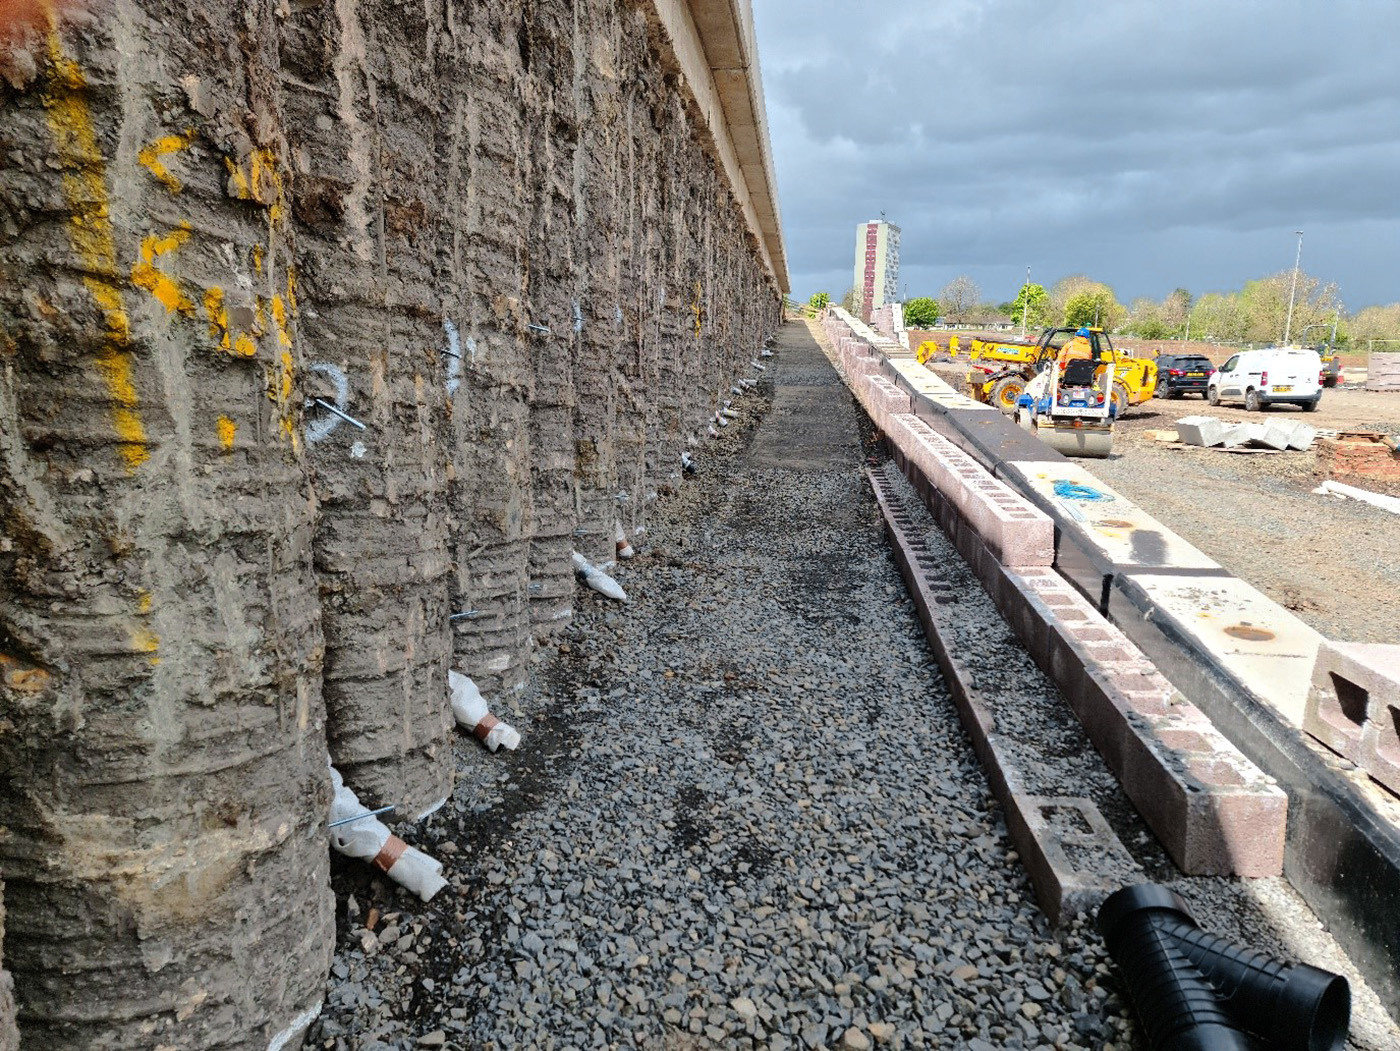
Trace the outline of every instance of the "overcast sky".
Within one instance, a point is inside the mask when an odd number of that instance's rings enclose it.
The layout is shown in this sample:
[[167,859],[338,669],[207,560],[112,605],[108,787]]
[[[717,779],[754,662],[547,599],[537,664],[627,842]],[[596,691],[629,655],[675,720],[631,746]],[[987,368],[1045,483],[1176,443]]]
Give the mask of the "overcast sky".
[[839,296],[851,286],[856,225],[884,213],[902,229],[901,293],[930,296],[960,272],[970,274],[993,302],[1012,299],[1030,265],[1033,280],[1046,285],[1077,271],[1112,284],[1121,300],[1164,296],[1180,285],[1194,293],[1224,291],[1293,266],[1297,229],[1304,230],[1303,270],[1337,284],[1347,309],[1400,300],[1400,0],[753,0],[793,293],[800,300],[820,289]]

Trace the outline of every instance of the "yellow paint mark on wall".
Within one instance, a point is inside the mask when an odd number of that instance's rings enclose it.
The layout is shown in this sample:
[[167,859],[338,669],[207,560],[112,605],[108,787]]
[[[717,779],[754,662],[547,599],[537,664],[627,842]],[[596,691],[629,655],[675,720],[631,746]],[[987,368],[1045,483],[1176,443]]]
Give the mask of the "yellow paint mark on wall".
[[119,451],[129,473],[133,473],[150,457],[134,381],[130,347],[130,324],[119,289],[115,240],[110,218],[104,159],[98,146],[93,122],[85,98],[88,83],[80,67],[65,55],[57,33],[51,29],[47,42],[53,72],[42,96],[46,117],[61,164],[63,191],[71,213],[67,223],[68,238],[84,274],[83,282],[101,310],[105,332],[95,355],[95,365],[108,390],[114,428],[120,443]]
[[256,343],[252,337],[243,333],[234,333],[231,328],[224,291],[221,287],[213,286],[205,291],[204,300],[204,309],[208,320],[210,337],[218,341],[219,348],[238,357],[255,357],[257,352]]
[[293,345],[288,326],[288,315],[283,298],[279,295],[273,295],[271,309],[277,332],[277,336],[280,346],[285,349],[290,349]]
[[224,303],[224,293],[222,288],[215,286],[206,289],[204,297],[204,308],[208,320],[210,337],[219,341],[219,346],[226,351],[230,350],[230,336],[227,313]]
[[140,259],[133,267],[131,277],[134,284],[146,290],[171,313],[178,312],[190,317],[195,313],[195,305],[183,291],[177,281],[155,267],[154,262],[162,256],[174,252],[188,240],[190,233],[188,226],[183,226],[166,235],[150,234],[143,239],[140,249]]
[[259,244],[255,244],[252,249],[252,263],[254,270],[257,274],[262,275],[263,271],[264,255],[264,248]]
[[296,269],[294,264],[288,264],[286,272],[286,279],[287,301],[291,312],[294,314],[298,311],[296,294],[297,274]]
[[147,591],[143,590],[139,592],[137,607],[139,613],[146,614],[150,612],[152,608],[153,602],[152,595]]
[[289,349],[283,349],[280,355],[278,367],[268,367],[266,374],[266,396],[277,405],[280,429],[290,441],[294,449],[300,449],[300,435],[296,426],[296,418],[293,410],[292,395],[294,384],[294,359]]
[[702,283],[697,279],[694,286],[694,298],[692,306],[692,311],[694,315],[694,334],[697,339],[702,335],[702,323],[703,309],[701,304],[702,294]]
[[138,154],[139,161],[172,193],[180,193],[183,187],[181,182],[163,163],[162,158],[188,149],[195,139],[197,133],[191,128],[177,134],[158,138],[147,144]]
[[220,415],[217,420],[217,430],[221,446],[227,451],[233,448],[237,427],[236,422],[226,416]]
[[159,649],[160,639],[156,633],[145,627],[137,626],[130,629],[130,639],[132,648],[137,652],[151,654],[149,661],[152,665],[159,664],[161,658],[155,655]]
[[0,652],[0,681],[13,690],[25,693],[39,693],[44,691],[51,682],[51,674],[41,667]]
[[285,201],[282,175],[278,169],[275,151],[266,147],[260,147],[251,151],[247,160],[246,167],[230,158],[225,158],[225,164],[229,174],[228,193],[237,199],[254,201],[269,207],[269,219],[274,225],[280,223],[285,214]]

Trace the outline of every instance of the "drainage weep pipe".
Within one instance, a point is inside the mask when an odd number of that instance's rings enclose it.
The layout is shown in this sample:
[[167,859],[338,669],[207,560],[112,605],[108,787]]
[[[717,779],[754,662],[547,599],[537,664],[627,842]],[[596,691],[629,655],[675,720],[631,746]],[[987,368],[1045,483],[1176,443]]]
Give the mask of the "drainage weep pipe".
[[1350,990],[1345,978],[1305,964],[1287,965],[1200,930],[1183,899],[1164,886],[1147,884],[1121,889],[1106,900],[1098,912],[1097,926],[1122,973],[1139,1016],[1155,1051],[1246,1051],[1257,1046],[1250,1037],[1277,1051],[1342,1051],[1345,1045],[1350,1013]]

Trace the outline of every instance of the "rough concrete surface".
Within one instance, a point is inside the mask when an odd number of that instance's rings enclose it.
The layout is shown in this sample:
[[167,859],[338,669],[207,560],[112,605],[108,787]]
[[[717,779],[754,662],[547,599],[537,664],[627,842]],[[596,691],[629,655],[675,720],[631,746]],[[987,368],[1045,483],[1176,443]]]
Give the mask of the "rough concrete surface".
[[0,1051],[19,1051],[19,1036],[15,1018],[15,1005],[13,995],[13,981],[8,971],[4,970],[3,943],[5,913],[3,897],[4,893],[3,882],[0,882]]
[[454,767],[445,674],[450,663],[477,677],[493,699],[524,685],[536,636],[567,626],[574,592],[570,550],[605,559],[616,527],[645,528],[654,494],[672,482],[681,449],[715,411],[777,318],[778,301],[651,6],[598,0],[403,4],[382,0],[250,5],[123,0],[34,36],[28,53],[4,55],[0,113],[0,565],[6,599],[0,612],[0,757],[11,836],[0,844],[10,904],[7,945],[26,1042],[61,1048],[259,1048],[296,1035],[318,1003],[330,946],[326,843],[327,749],[366,802],[394,803],[410,818],[449,795]]

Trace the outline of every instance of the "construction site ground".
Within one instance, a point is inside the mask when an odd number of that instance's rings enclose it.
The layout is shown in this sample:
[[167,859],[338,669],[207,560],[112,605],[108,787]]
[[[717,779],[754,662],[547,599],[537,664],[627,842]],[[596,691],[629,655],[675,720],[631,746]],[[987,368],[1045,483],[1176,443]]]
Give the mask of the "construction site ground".
[[[1113,453],[1107,460],[1080,461],[1091,471],[1240,578],[1246,580],[1327,637],[1348,642],[1395,643],[1394,596],[1400,592],[1400,517],[1367,504],[1312,493],[1324,478],[1317,451],[1232,453],[1160,441],[1182,416],[1209,415],[1230,422],[1261,422],[1275,417],[1303,421],[1319,429],[1400,433],[1400,392],[1377,392],[1345,386],[1325,391],[1318,410],[1310,414],[1291,406],[1273,407],[1261,414],[1230,406],[1210,407],[1202,398],[1154,399],[1128,409],[1115,429]],[[1382,479],[1347,477],[1345,483],[1386,495],[1400,496],[1400,484]],[[966,364],[931,364],[938,375],[966,393]]]
[[[497,710],[525,734],[520,751],[490,755],[468,737],[458,739],[459,781],[449,804],[422,823],[395,829],[446,863],[450,886],[425,906],[364,866],[337,862],[338,946],[325,1009],[306,1045],[334,1051],[407,1051],[418,1048],[908,1048],[1145,1049],[1101,939],[1083,917],[1053,930],[1040,912],[901,580],[864,470],[891,471],[883,445],[804,325],[788,323],[758,393],[736,401],[743,418],[694,452],[700,471],[662,496],[644,549],[614,571],[631,598],[624,606],[581,592],[568,636],[536,655],[533,692]],[[956,589],[957,646],[1032,746],[1054,752],[1078,790],[1094,795],[1144,872],[1185,894],[1204,926],[1268,952],[1355,975],[1332,941],[1284,880],[1182,879],[1121,795],[1056,693],[1018,646],[957,554],[929,521],[924,535]],[[1358,981],[1352,1048],[1400,1047],[1400,1033]]]

